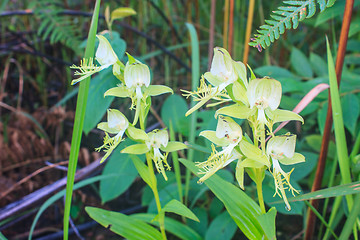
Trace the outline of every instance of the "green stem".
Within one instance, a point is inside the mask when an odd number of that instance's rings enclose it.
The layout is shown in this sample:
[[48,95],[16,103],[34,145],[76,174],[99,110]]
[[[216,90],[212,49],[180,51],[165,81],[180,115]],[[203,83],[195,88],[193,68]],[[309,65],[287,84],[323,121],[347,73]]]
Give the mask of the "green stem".
[[258,169],[260,170],[256,170],[256,176],[257,180],[256,183],[258,198],[259,203],[260,207],[262,213],[265,214],[266,212],[264,201],[263,194],[262,185],[263,177],[262,179],[263,171],[265,170],[261,169]]
[[[160,199],[157,187],[157,182],[153,166],[153,162],[148,152],[146,155],[146,157],[147,163],[150,175],[152,179],[153,184],[154,185],[150,186],[152,190],[154,195],[157,208],[159,214],[161,215],[161,209],[162,211]],[[165,229],[164,218],[160,216],[159,219],[160,229],[164,240],[168,239],[167,238],[166,236]]]

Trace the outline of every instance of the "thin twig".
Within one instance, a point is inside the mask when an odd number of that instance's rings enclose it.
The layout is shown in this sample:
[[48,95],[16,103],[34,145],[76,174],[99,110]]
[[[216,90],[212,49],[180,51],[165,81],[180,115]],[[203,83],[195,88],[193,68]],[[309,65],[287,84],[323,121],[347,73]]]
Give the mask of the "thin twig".
[[19,186],[27,181],[33,177],[44,171],[48,170],[57,166],[62,165],[68,164],[68,161],[62,161],[64,162],[57,163],[50,166],[47,166],[39,169],[32,173],[26,177],[20,180],[20,181],[13,185],[5,191],[0,193],[0,199],[2,198],[14,190]]

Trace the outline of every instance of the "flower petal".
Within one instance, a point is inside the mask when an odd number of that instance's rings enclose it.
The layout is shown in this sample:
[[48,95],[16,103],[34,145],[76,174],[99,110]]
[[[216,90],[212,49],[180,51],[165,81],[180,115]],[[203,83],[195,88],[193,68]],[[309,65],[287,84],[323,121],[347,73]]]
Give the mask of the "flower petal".
[[101,35],[97,35],[97,37],[99,40],[99,45],[96,52],[95,57],[96,55],[96,60],[103,66],[107,66],[107,67],[114,64],[118,61],[118,58],[111,46],[109,42],[105,37]]

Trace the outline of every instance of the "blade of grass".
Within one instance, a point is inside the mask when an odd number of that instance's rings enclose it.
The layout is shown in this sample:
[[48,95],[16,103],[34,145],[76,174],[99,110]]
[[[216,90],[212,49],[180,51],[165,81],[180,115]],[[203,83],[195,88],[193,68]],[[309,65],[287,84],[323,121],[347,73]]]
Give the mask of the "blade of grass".
[[330,229],[334,228],[335,229],[337,225],[336,219],[344,214],[340,209],[343,197],[339,196],[337,197],[336,197],[332,205],[331,212],[328,223],[331,228],[327,228],[325,234],[324,234],[322,239],[325,240],[329,239],[330,235]]
[[[73,132],[71,146],[67,178],[66,193],[64,214],[63,221],[64,227],[63,225],[64,232],[63,239],[68,240],[69,220],[70,212],[75,173],[76,171],[77,162],[82,135],[87,101],[90,82],[90,77],[80,83],[75,116]],[[97,29],[99,15],[100,5],[101,0],[97,0],[96,2],[94,11],[90,27],[85,54],[84,58],[89,58],[94,56],[95,46],[95,40]]]
[[307,201],[305,201],[305,203],[313,212],[320,220],[326,227],[331,233],[334,237],[336,239],[338,239],[337,235],[334,232],[331,228],[331,227],[325,220],[319,212]]
[[[360,204],[355,204],[347,218],[347,219],[343,228],[341,234],[339,238],[340,240],[344,240],[349,239],[350,233],[351,235],[351,230],[352,230],[355,223],[355,222],[359,216],[360,212]],[[360,194],[357,194],[355,198],[355,202],[358,203],[360,202]],[[356,227],[355,228],[356,230]]]
[[[191,47],[192,79],[192,91],[195,91],[199,85],[200,71],[200,64],[199,47],[199,43],[196,30],[192,24],[186,22],[186,27],[188,28],[190,36],[191,42]],[[196,111],[191,114],[190,120],[189,139],[189,143],[195,143],[196,123],[197,115]],[[187,168],[185,178],[185,205],[187,204],[191,173]],[[188,160],[192,161],[194,154],[194,150],[189,148],[188,155]],[[192,108],[196,103],[192,98],[191,103]]]
[[[342,179],[342,183],[345,184],[351,183],[351,177],[349,161],[345,133],[340,97],[338,87],[335,69],[333,60],[329,45],[328,39],[326,39],[327,47],[328,67],[330,87],[330,91],[331,101],[333,116],[336,145],[340,171]],[[353,201],[352,196],[348,195],[346,198],[348,206],[349,212],[353,205]]]

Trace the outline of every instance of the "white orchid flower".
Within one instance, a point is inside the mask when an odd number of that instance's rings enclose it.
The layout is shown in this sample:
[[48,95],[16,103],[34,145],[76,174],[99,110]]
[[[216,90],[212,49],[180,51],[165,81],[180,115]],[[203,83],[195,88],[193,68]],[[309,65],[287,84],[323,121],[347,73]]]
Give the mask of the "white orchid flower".
[[[113,109],[109,109],[107,112],[108,121],[99,123],[97,127],[105,132],[104,142],[103,145],[95,150],[99,151],[104,148],[106,153],[104,157],[101,160],[101,162],[105,161],[107,158],[123,139],[122,138],[125,132],[128,128],[129,127],[129,123],[127,119],[119,110]],[[115,134],[115,136],[110,138],[109,134]]]
[[[243,63],[234,61],[231,57],[229,53],[224,48],[216,47],[214,50],[214,55],[212,61],[210,71],[205,73],[202,77],[200,81],[200,87],[194,92],[183,90],[181,91],[185,92],[184,96],[188,97],[190,96],[194,97],[195,101],[200,101],[186,113],[186,116],[190,115],[193,112],[198,109],[211,99],[219,101],[217,104],[223,103],[231,100],[228,94],[225,90],[226,87],[235,83],[239,79],[247,86],[246,72],[246,68]],[[211,85],[206,85],[204,78],[208,81]]]
[[[95,66],[92,58],[88,59],[82,59],[80,66],[72,65],[70,68],[79,70],[74,73],[75,76],[81,76],[78,78],[73,80],[71,83],[73,85],[89,77],[95,73],[102,71],[110,66],[114,66],[113,71],[123,65],[118,59],[116,54],[111,46],[109,42],[104,36],[100,35],[96,35],[99,41],[99,45],[95,54],[96,60],[99,62],[100,66]],[[119,71],[114,71],[117,72]]]
[[133,125],[137,123],[139,116],[146,115],[145,110],[148,106],[146,102],[146,99],[151,96],[155,96],[160,95],[166,93],[173,93],[172,89],[166,86],[160,85],[150,85],[151,80],[149,67],[145,64],[142,63],[127,53],[129,60],[126,64],[124,71],[124,83],[126,84],[121,84],[116,87],[112,88],[105,92],[104,96],[130,97],[132,101],[131,109],[135,108],[135,115]]
[[[167,175],[166,177],[165,169],[163,164],[165,164],[166,170],[170,170],[171,168],[167,162],[167,157],[169,152],[181,150],[187,148],[185,144],[175,141],[170,141],[169,143],[169,138],[168,133],[166,129],[160,130],[157,129],[147,134],[147,138],[143,141],[144,143],[139,144],[135,144],[127,147],[121,151],[122,153],[135,154],[142,154],[149,153],[151,158],[154,162],[158,172],[162,174],[165,180],[167,180]],[[161,152],[165,152],[164,154]]]
[[250,107],[253,110],[257,110],[257,119],[260,123],[264,123],[264,124],[268,122],[267,117],[269,118],[271,116],[271,112],[276,110],[280,103],[282,92],[282,90],[280,82],[274,79],[268,78],[261,79],[255,79],[250,82],[247,91],[247,95]]
[[219,116],[217,127],[216,131],[204,131],[199,135],[205,137],[218,146],[222,147],[222,151],[218,152],[212,144],[212,153],[209,158],[205,162],[197,163],[197,166],[201,169],[199,173],[205,175],[199,179],[200,183],[207,179],[220,169],[223,168],[233,161],[242,157],[242,156],[235,148],[239,143],[242,139],[242,129],[235,121],[228,117]]
[[276,194],[283,197],[285,203],[286,209],[290,211],[291,207],[288,201],[285,193],[285,189],[288,189],[294,196],[294,192],[299,193],[298,190],[293,188],[290,182],[290,175],[294,169],[287,173],[283,171],[279,163],[287,165],[299,163],[305,161],[304,156],[298,153],[295,153],[296,135],[287,134],[282,136],[277,136],[270,139],[267,145],[266,153],[271,157],[273,166],[273,170],[272,174],[274,178],[275,188],[275,196]]

